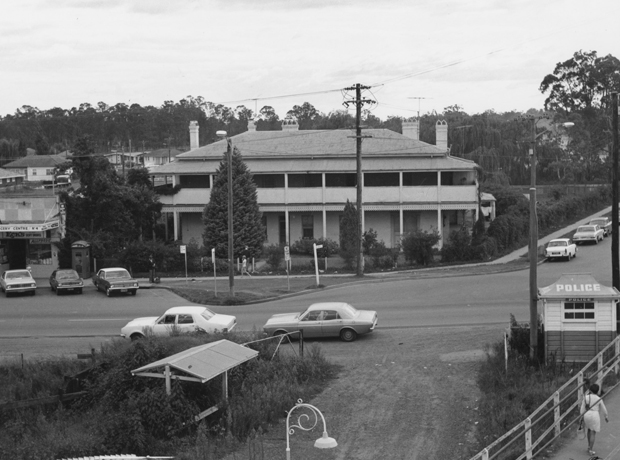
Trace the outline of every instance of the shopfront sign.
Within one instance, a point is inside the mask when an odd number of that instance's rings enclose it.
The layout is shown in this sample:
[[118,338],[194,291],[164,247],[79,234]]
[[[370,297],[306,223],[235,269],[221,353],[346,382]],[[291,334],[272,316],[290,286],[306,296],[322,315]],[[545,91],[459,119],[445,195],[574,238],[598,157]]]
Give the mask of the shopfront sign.
[[5,231],[0,233],[0,239],[24,239],[37,238],[41,238],[45,236],[45,232],[20,231]]
[[15,233],[40,232],[44,232],[48,230],[54,229],[59,227],[59,220],[52,221],[43,223],[35,223],[27,224],[29,223],[13,224],[0,224],[0,232],[5,233]]
[[52,240],[51,238],[33,238],[35,239],[30,239],[29,242],[31,244],[51,244]]

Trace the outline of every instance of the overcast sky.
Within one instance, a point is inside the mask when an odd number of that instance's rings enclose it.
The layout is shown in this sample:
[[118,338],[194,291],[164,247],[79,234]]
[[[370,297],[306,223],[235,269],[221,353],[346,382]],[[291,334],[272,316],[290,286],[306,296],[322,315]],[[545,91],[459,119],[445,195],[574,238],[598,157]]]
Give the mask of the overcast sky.
[[69,109],[82,103],[133,104],[161,106],[165,100],[177,101],[189,95],[233,107],[242,104],[253,110],[270,104],[282,119],[290,108],[308,101],[324,113],[343,108],[341,89],[359,83],[373,87],[364,97],[375,99],[374,114],[384,119],[389,115],[408,117],[457,104],[470,114],[492,109],[499,112],[543,107],[544,95],[537,89],[545,75],[553,72],[556,63],[569,59],[577,50],[596,51],[599,56],[611,54],[620,59],[619,0],[434,0],[8,0],[0,17],[0,115],[11,114],[25,104],[45,110],[55,107]]

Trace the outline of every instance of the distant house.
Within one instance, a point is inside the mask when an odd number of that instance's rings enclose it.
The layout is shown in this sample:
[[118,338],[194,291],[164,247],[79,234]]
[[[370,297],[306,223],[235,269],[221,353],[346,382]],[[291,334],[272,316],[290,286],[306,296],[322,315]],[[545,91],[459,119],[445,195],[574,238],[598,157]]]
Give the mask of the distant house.
[[122,166],[124,160],[125,165],[130,167],[137,165],[142,165],[144,160],[144,152],[124,152],[115,151],[103,155],[112,165],[118,166]]
[[28,155],[4,165],[4,169],[18,175],[24,176],[26,182],[41,182],[54,180],[54,173],[57,166],[65,163],[67,159],[59,155]]
[[17,188],[17,187],[21,186],[25,178],[23,174],[18,173],[14,171],[10,171],[2,168],[0,168],[0,189],[5,189],[9,187],[13,187]]
[[171,162],[175,160],[176,156],[182,153],[182,152],[176,149],[171,149],[166,148],[144,153],[144,165],[146,168],[163,165]]

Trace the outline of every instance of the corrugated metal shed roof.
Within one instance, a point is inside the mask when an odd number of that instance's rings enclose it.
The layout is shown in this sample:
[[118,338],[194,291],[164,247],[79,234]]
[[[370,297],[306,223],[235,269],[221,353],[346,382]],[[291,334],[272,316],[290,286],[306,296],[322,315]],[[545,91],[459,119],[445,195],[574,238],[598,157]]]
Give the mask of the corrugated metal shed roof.
[[163,372],[163,367],[168,366],[198,379],[203,383],[225,372],[230,369],[251,359],[258,355],[258,351],[254,350],[224,339],[219,341],[191,348],[182,352],[176,354],[131,371],[133,375],[150,372]]
[[5,169],[0,168],[0,178],[22,177],[26,177],[24,175],[13,171],[9,171]]

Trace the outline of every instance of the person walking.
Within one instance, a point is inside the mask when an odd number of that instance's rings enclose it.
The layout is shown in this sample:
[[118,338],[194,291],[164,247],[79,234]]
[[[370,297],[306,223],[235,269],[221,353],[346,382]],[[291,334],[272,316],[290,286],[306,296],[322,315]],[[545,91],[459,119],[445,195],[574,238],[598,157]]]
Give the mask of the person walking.
[[589,455],[595,455],[594,446],[596,433],[600,431],[601,420],[600,413],[602,413],[607,423],[609,422],[607,409],[601,397],[598,395],[599,391],[599,384],[591,384],[582,401],[580,413],[583,417],[583,422],[587,431],[588,451]]

